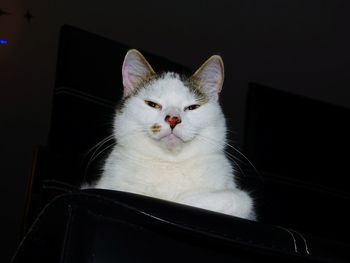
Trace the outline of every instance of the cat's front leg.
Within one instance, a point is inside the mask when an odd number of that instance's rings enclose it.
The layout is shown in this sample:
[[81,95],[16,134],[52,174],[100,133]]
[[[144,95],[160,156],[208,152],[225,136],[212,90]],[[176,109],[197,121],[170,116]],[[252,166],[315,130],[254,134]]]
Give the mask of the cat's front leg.
[[250,196],[245,192],[241,190],[237,189],[231,189],[227,190],[205,192],[184,196],[179,202],[188,205],[230,215],[253,220],[256,220],[254,211],[253,210],[253,202]]

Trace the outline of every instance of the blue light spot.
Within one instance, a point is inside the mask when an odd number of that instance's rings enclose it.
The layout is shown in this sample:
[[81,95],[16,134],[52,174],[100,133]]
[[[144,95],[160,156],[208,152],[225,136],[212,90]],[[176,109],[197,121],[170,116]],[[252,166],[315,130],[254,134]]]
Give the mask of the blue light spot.
[[0,39],[0,45],[7,45],[8,43],[8,41],[4,39]]

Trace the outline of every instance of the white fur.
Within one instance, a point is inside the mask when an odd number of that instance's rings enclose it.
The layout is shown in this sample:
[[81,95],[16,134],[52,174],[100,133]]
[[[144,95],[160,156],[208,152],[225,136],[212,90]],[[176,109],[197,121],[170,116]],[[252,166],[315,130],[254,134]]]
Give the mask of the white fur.
[[[161,78],[153,81],[144,87],[135,95],[127,99],[123,108],[116,113],[114,124],[114,135],[117,143],[105,163],[103,175],[93,187],[131,192],[185,204],[240,217],[254,219],[253,204],[252,200],[247,193],[237,188],[234,179],[234,171],[231,164],[224,154],[226,131],[225,119],[217,99],[212,99],[195,110],[187,111],[183,110],[189,105],[198,104],[195,97],[176,74],[168,73]],[[164,117],[168,115],[181,117],[181,121],[173,130],[173,135],[171,135],[171,129]],[[161,105],[161,109],[153,108],[146,104],[144,100],[156,102]],[[160,131],[156,133],[152,132],[150,127],[157,123],[160,127]]]

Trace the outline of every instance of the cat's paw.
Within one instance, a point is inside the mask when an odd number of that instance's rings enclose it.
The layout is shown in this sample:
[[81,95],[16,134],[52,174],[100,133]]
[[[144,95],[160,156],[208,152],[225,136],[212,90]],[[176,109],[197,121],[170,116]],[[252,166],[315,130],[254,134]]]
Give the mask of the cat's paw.
[[253,210],[253,202],[251,197],[245,192],[241,190],[237,189],[229,189],[231,190],[214,191],[201,193],[197,194],[189,195],[183,198],[180,202],[184,204],[205,209],[247,219],[255,220],[255,214]]

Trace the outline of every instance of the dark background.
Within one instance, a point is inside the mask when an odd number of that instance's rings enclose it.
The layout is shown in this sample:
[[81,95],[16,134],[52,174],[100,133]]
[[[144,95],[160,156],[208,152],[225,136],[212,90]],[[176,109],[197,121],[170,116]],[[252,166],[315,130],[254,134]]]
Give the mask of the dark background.
[[[302,95],[341,106],[350,107],[350,19],[349,15],[350,5],[349,1],[335,0],[324,1],[314,0],[291,0],[187,1],[119,1],[63,0],[59,1],[49,0],[23,1],[17,0],[3,0],[0,4],[0,9],[12,14],[0,16],[0,38],[8,40],[9,44],[0,46],[0,147],[1,181],[0,199],[1,205],[1,245],[2,255],[9,258],[18,241],[19,228],[23,211],[25,186],[30,173],[34,146],[46,143],[49,127],[52,97],[55,78],[55,70],[59,31],[62,24],[70,24],[143,50],[166,57],[193,69],[199,65],[210,55],[216,53],[222,55],[226,66],[226,78],[221,100],[230,124],[230,129],[236,132],[235,138],[237,147],[242,144],[246,92],[249,82],[256,82],[293,93]],[[120,74],[121,65],[115,64],[115,74]],[[30,21],[25,16],[28,8],[33,17]]]

